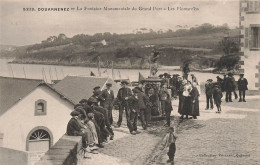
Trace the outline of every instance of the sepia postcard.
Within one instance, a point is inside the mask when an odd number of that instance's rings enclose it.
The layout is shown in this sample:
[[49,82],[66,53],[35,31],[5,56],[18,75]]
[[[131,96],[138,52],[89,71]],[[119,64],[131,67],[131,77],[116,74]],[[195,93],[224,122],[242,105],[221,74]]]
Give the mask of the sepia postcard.
[[260,16],[260,0],[81,0],[0,0],[0,165],[54,165],[58,164],[71,165],[150,165],[170,164],[183,165],[238,165],[260,165]]

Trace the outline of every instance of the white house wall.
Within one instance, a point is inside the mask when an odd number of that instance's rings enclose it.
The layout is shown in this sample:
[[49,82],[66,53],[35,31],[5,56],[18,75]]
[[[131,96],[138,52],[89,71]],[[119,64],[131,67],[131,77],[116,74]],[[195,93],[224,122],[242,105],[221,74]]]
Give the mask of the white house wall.
[[[36,127],[41,126],[47,127],[53,135],[53,144],[57,142],[60,137],[66,132],[66,127],[68,122],[70,118],[70,113],[74,106],[67,101],[63,99],[61,99],[59,95],[47,87],[45,86],[39,86],[33,91],[28,95],[17,103],[10,109],[0,117],[0,132],[4,133],[3,146],[4,147],[19,150],[26,151],[26,139],[30,131]],[[47,103],[47,115],[41,116],[35,116],[35,101],[40,99],[44,99]]]

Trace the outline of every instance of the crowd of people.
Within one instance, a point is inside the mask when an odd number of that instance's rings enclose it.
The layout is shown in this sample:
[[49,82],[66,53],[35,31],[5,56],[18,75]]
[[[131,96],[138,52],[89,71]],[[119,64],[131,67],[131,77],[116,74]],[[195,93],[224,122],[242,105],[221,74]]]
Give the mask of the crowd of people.
[[236,89],[240,90],[239,91],[239,102],[246,102],[245,97],[246,90],[248,90],[248,86],[247,88],[248,83],[246,78],[244,78],[244,74],[240,74],[240,77],[237,82],[236,82],[234,77],[232,73],[228,73],[228,74],[223,76],[223,79],[218,76],[217,77],[216,76],[217,80],[214,84],[212,79],[208,79],[205,85],[205,91],[207,103],[206,110],[212,109],[214,108],[213,101],[214,99],[214,102],[217,108],[217,113],[220,113],[221,111],[221,104],[222,100],[221,99],[223,96],[223,92],[227,93],[226,94],[225,96],[225,100],[228,104],[228,102],[233,102],[232,97],[232,93],[234,93],[235,100],[236,99],[238,99],[238,94],[237,96]]
[[[88,153],[97,154],[97,147],[103,148],[105,143],[114,139],[113,124],[115,128],[121,127],[124,112],[125,113],[127,126],[131,135],[135,135],[140,133],[137,128],[137,120],[140,119],[141,125],[144,131],[151,125],[151,117],[160,115],[165,116],[166,121],[165,126],[170,127],[171,123],[170,115],[173,109],[172,104],[172,100],[179,98],[178,111],[180,115],[180,119],[196,119],[200,114],[199,108],[200,86],[198,80],[194,74],[191,74],[190,80],[188,80],[188,72],[182,76],[175,74],[171,75],[167,73],[159,75],[160,81],[160,85],[155,83],[147,83],[139,82],[138,86],[130,89],[127,81],[122,81],[116,97],[113,92],[111,83],[106,83],[106,89],[102,90],[99,86],[93,88],[93,95],[88,99],[82,99],[79,103],[75,105],[74,110],[71,114],[72,117],[67,126],[67,135],[74,136],[82,136],[82,142],[84,150]],[[205,85],[206,104],[206,110],[214,109],[213,100],[220,114],[221,110],[221,99],[223,96],[222,92],[226,91],[226,102],[232,102],[232,93],[234,93],[236,98],[238,97],[236,94],[236,83],[233,76],[230,72],[227,77],[225,74],[223,79],[217,76],[217,81],[214,83],[212,79],[208,79]],[[237,84],[239,91],[239,102],[246,102],[245,97],[245,92],[247,89],[247,81],[241,73],[240,77]],[[119,112],[118,121],[114,124],[112,112],[115,104],[117,104]],[[169,157],[171,161],[174,157],[173,150],[175,144],[170,147]],[[170,138],[170,141],[174,142],[176,141]],[[170,137],[176,136],[171,134]]]

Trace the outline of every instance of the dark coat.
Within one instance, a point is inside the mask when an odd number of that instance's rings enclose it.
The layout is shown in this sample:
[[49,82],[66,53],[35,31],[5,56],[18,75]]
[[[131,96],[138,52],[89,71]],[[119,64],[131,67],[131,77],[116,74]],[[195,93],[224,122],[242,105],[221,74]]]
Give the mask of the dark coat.
[[138,99],[133,95],[134,96],[130,96],[128,102],[128,106],[131,111],[134,110],[138,113],[139,113]]
[[102,98],[104,98],[103,103],[102,101],[102,105],[107,104],[113,104],[114,98],[114,94],[113,90],[110,89],[110,94],[109,94],[107,89],[105,89],[104,91],[103,89],[101,96],[102,94]]
[[231,91],[235,90],[235,85],[233,79],[231,77],[227,77],[224,86],[225,84],[225,90],[227,91]]
[[132,96],[132,92],[131,89],[126,87],[127,88],[121,88],[119,89],[117,97],[119,102],[122,103],[122,102],[126,102],[125,97],[129,97]]
[[238,85],[238,90],[243,91],[244,90],[248,90],[248,86],[247,88],[248,82],[246,78],[243,78],[243,81],[240,77],[237,83]]
[[221,99],[223,96],[222,92],[220,88],[214,87],[213,91],[213,95],[214,103],[217,105],[221,105]]
[[81,127],[82,128],[79,124],[77,120],[75,118],[71,118],[69,122],[68,121],[67,130],[67,135],[72,136],[78,136],[81,131]]
[[149,102],[149,100],[148,96],[146,96],[143,92],[139,92],[138,94],[137,92],[138,100],[138,104],[139,110],[144,109],[146,109]]
[[[195,87],[193,87],[190,93],[190,98],[191,104],[190,102],[191,106],[191,111],[190,115],[195,116],[200,116],[199,109],[199,93],[197,88]],[[194,104],[193,102],[194,100]]]
[[213,90],[213,84],[211,83],[206,83],[205,86],[205,92],[207,96],[212,96]]

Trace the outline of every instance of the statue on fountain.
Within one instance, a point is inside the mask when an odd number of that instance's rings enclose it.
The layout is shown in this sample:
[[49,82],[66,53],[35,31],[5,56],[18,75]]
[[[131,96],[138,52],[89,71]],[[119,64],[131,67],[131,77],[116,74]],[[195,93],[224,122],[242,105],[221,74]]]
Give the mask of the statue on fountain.
[[150,70],[150,74],[152,77],[156,77],[158,75],[156,75],[158,71],[158,66],[159,68],[158,61],[157,63],[159,56],[160,52],[155,50],[153,50],[152,55],[150,58],[150,66],[151,64]]

